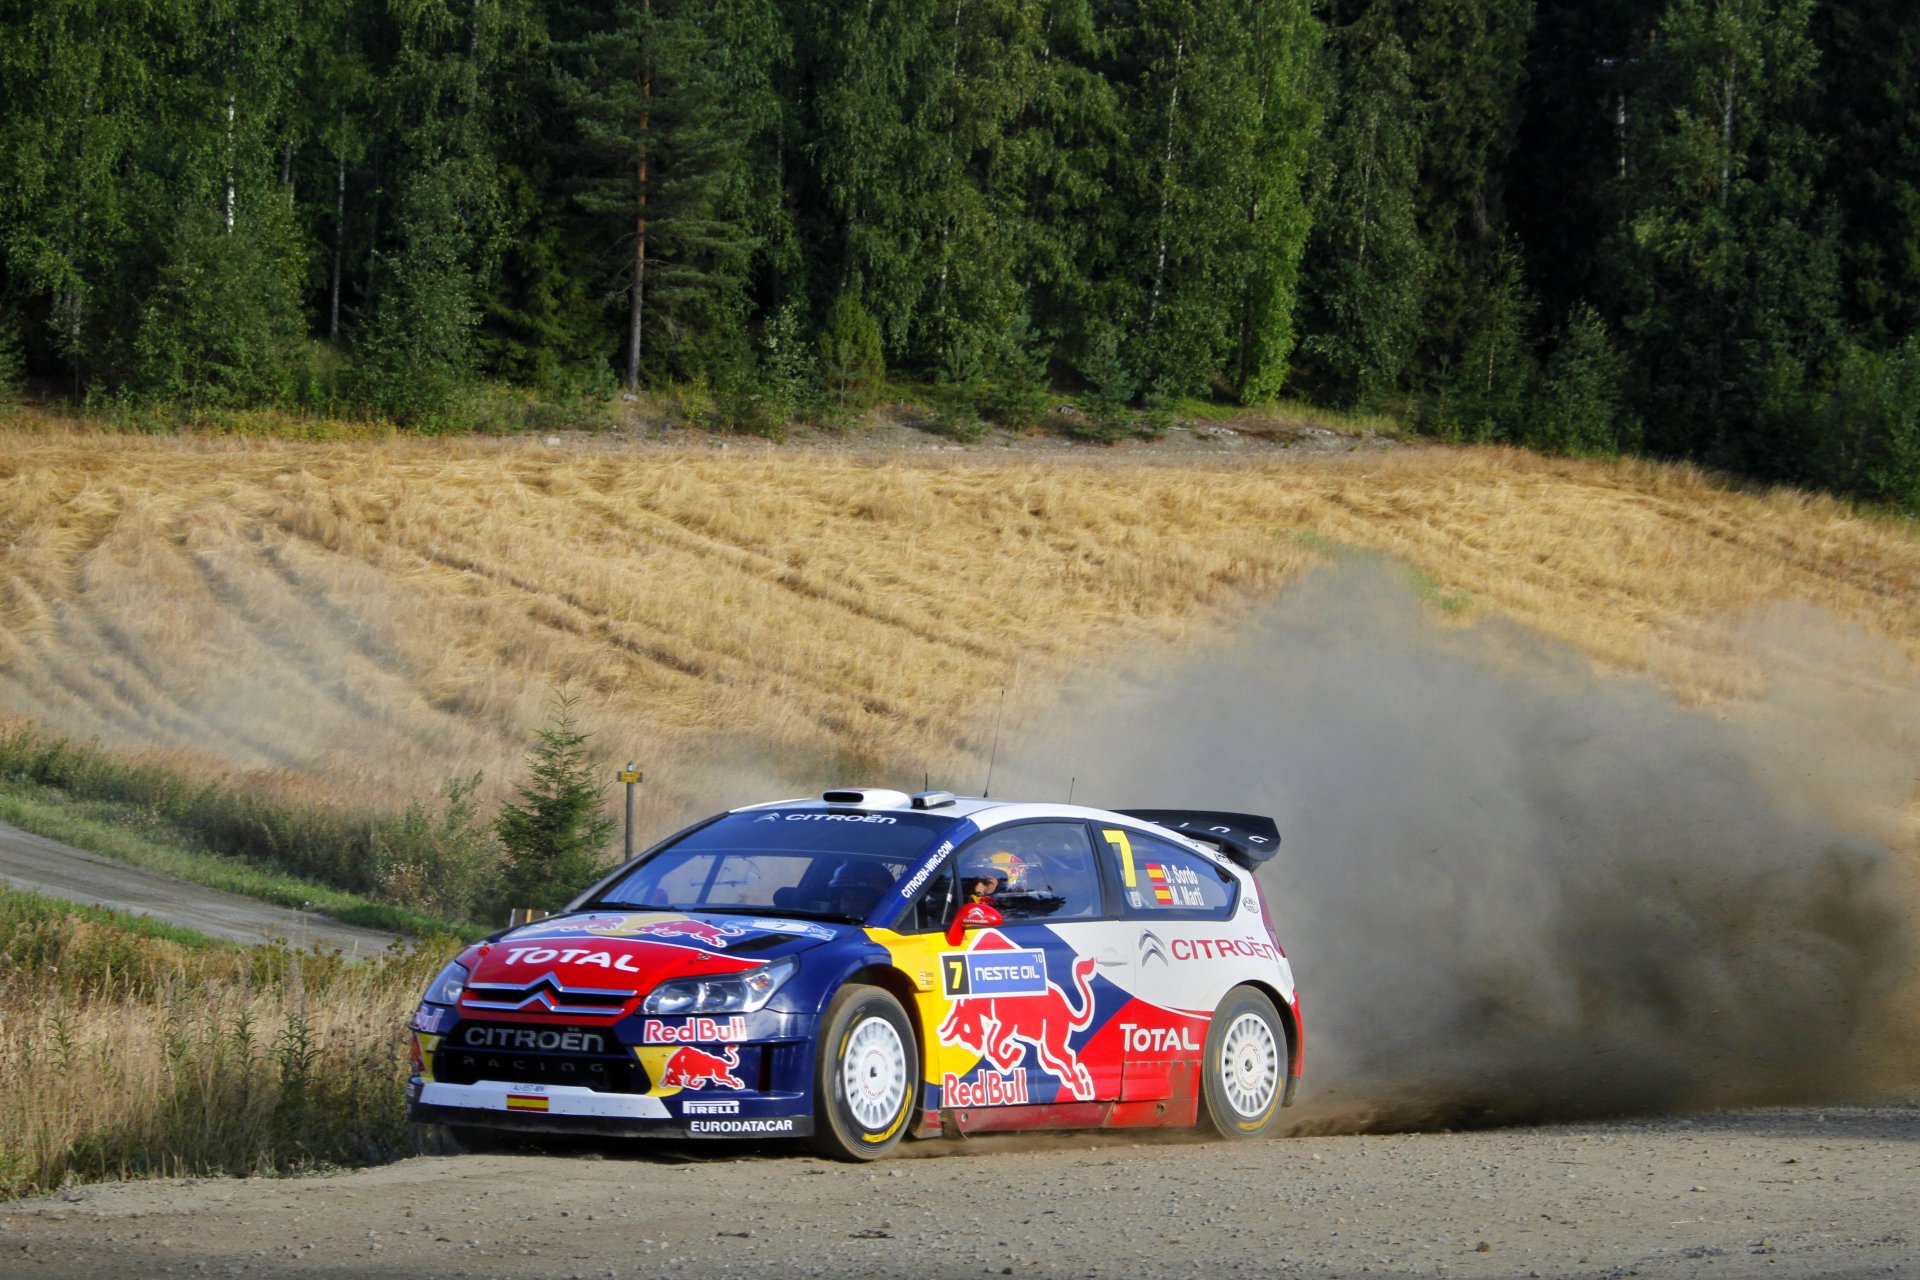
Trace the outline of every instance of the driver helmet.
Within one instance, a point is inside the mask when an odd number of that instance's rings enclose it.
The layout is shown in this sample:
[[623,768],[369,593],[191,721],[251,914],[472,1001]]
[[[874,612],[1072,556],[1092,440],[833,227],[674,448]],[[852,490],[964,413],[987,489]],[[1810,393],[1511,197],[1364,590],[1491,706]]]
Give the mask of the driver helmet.
[[1017,893],[1025,890],[1029,871],[1026,862],[1009,850],[981,850],[970,853],[963,861],[961,868],[962,885],[970,890],[977,881],[995,881],[995,887],[986,890],[986,896],[1004,892]]

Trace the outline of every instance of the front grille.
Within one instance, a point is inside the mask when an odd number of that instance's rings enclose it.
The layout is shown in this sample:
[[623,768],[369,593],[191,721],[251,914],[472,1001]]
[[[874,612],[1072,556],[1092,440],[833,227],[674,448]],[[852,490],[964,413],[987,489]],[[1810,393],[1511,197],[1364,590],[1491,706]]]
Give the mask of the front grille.
[[628,1050],[605,1028],[462,1022],[445,1038],[434,1058],[434,1079],[451,1084],[471,1084],[484,1079],[518,1084],[573,1085],[611,1093],[643,1094],[649,1086],[646,1074]]

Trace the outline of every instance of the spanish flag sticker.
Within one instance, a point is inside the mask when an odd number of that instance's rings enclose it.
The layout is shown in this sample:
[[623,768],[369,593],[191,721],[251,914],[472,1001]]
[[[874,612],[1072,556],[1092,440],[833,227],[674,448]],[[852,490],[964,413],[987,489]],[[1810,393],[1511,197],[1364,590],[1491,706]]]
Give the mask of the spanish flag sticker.
[[506,1099],[506,1106],[509,1111],[526,1111],[545,1112],[549,1110],[549,1100],[546,1096],[509,1094]]
[[1173,905],[1174,899],[1164,869],[1160,864],[1147,863],[1146,869],[1156,902],[1160,905]]

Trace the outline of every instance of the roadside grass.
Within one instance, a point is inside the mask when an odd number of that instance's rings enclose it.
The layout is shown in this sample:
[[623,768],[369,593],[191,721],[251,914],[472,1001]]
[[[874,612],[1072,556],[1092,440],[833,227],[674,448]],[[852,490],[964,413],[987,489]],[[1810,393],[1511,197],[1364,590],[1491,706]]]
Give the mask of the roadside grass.
[[406,1021],[425,982],[459,946],[451,938],[351,963],[337,953],[224,944],[115,913],[77,907],[0,887],[0,1093],[12,1101],[0,1111],[0,1198],[45,1192],[70,1183],[129,1177],[277,1173],[382,1161],[419,1151],[421,1138],[405,1121]]
[[233,857],[210,853],[148,828],[166,826],[151,812],[126,803],[79,800],[52,788],[25,789],[0,782],[0,819],[24,830],[197,885],[300,910],[315,911],[345,923],[417,937],[482,933],[475,925],[441,919],[310,880],[266,870]]

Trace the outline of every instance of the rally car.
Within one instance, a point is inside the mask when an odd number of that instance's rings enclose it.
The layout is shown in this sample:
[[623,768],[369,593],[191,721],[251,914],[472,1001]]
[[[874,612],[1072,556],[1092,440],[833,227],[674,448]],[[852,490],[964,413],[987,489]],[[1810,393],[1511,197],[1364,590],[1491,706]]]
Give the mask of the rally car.
[[1258,1137],[1292,1101],[1302,1070],[1302,1026],[1291,972],[1252,872],[1280,843],[1274,822],[1254,815],[1162,810],[1123,811],[853,788],[730,811],[683,830],[609,874],[559,913],[468,948],[433,980],[412,1020],[411,1117],[469,1134],[502,1129],[695,1137],[799,1137],[835,1158],[876,1159],[902,1138],[1021,1129],[1208,1125],[1226,1137]]

